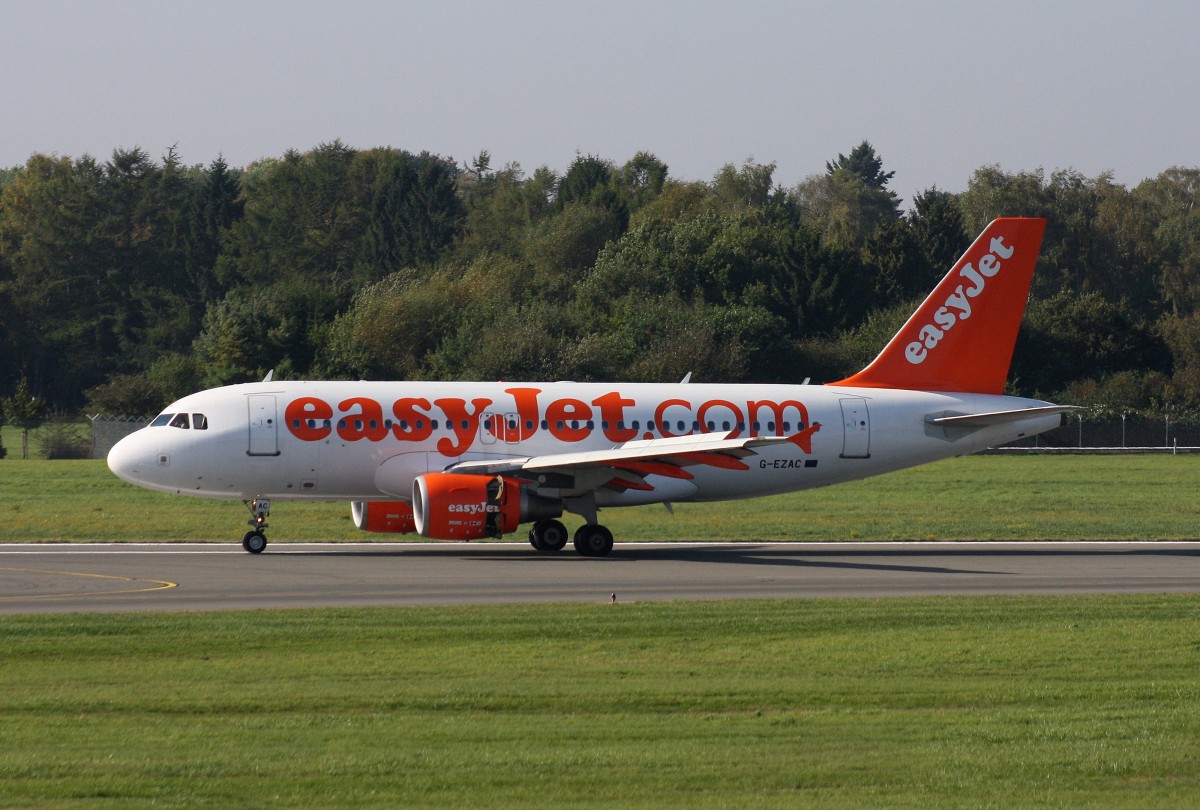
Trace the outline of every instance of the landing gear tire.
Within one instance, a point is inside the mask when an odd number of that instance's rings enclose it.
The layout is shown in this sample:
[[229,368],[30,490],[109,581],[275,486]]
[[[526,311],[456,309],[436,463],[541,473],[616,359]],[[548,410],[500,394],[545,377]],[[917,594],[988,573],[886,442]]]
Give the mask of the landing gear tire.
[[567,529],[560,521],[550,519],[536,522],[531,528],[529,534],[530,544],[539,551],[558,551],[565,547],[568,537]]
[[611,552],[614,542],[612,534],[606,527],[598,524],[587,524],[579,528],[574,534],[574,544],[576,551],[582,555],[600,557],[606,556]]
[[253,554],[259,554],[267,547],[267,537],[260,531],[251,531],[246,533],[243,539],[242,544],[246,551]]
[[251,514],[251,519],[247,522],[253,529],[244,535],[242,543],[244,549],[248,552],[254,554],[259,554],[267,547],[267,539],[265,535],[265,530],[268,526],[266,520],[270,512],[270,500],[265,498],[242,501]]

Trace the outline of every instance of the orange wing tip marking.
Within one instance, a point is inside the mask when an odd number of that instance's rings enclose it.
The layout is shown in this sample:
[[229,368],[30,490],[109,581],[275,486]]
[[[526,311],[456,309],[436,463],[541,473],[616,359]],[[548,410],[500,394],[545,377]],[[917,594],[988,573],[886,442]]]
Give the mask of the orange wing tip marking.
[[673,464],[654,461],[622,461],[608,464],[615,469],[625,470],[646,475],[657,475],[665,477],[689,480],[695,478],[692,474]]
[[787,437],[788,441],[794,444],[807,454],[812,454],[811,444],[813,435],[821,429],[822,425],[818,422],[814,422],[811,426],[793,435]]

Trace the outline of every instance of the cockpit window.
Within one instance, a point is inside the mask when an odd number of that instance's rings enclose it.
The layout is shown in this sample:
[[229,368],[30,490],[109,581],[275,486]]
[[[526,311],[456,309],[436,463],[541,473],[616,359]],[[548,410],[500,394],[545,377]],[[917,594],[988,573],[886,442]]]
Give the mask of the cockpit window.
[[178,413],[170,422],[168,426],[185,429],[189,429],[189,418],[187,413]]
[[167,425],[175,414],[164,413],[158,416],[150,423],[149,427],[155,427]]
[[198,430],[207,430],[208,426],[207,419],[204,414],[194,413],[196,414],[192,414],[192,428]]

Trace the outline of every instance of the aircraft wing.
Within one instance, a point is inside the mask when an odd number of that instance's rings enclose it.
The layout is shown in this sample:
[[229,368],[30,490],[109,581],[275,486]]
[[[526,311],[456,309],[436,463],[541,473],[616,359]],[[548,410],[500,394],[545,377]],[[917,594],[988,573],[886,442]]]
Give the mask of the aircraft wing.
[[809,451],[812,433],[821,428],[818,422],[804,431],[790,436],[752,437],[730,438],[731,433],[716,433],[630,441],[609,449],[518,458],[465,461],[449,466],[445,472],[534,477],[549,474],[577,474],[589,471],[604,472],[599,485],[611,483],[620,488],[644,488],[644,476],[655,475],[683,479],[693,478],[687,467],[701,465],[740,470],[749,469],[742,458],[756,454],[755,448],[791,442]]

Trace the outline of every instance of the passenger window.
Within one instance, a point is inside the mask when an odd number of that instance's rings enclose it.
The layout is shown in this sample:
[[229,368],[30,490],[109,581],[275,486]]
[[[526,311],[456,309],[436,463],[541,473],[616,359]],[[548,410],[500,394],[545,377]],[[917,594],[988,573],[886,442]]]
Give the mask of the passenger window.
[[164,413],[155,418],[150,424],[149,426],[154,427],[163,426],[168,424],[172,418],[174,414],[166,414]]
[[192,414],[192,428],[198,430],[207,430],[208,426],[207,419],[204,414]]
[[189,429],[189,421],[188,414],[184,413],[180,413],[173,418],[169,424],[169,426],[183,429]]

